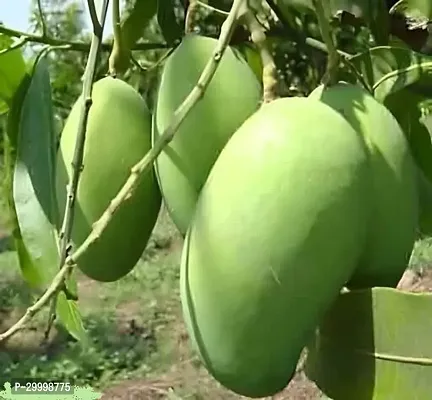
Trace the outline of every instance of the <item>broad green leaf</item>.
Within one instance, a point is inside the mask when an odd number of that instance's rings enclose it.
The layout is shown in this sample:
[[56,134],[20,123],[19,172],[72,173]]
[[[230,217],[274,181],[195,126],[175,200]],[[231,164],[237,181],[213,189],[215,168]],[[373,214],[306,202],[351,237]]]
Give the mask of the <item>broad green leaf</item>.
[[183,30],[177,21],[174,10],[174,0],[158,0],[157,9],[157,18],[160,29],[163,36],[168,44],[173,45],[176,41],[181,40],[183,34]]
[[[20,48],[19,48],[0,54],[0,115],[5,113],[9,109],[10,103],[19,85],[26,73],[26,65]],[[14,43],[12,39],[4,34],[0,33],[0,52],[10,47]]]
[[88,344],[88,336],[83,323],[81,315],[79,311],[78,304],[76,301],[67,299],[65,293],[61,291],[58,295],[57,299],[56,310],[57,315],[60,320],[62,324],[73,337],[84,345]]
[[423,22],[426,23],[432,19],[432,2],[429,0],[400,0],[392,7],[391,12],[396,12],[402,14],[406,17],[418,21],[419,23]]
[[428,178],[432,181],[432,145],[431,136],[424,122],[428,106],[429,99],[422,93],[423,89],[426,93],[432,89],[432,76],[424,87],[414,84],[390,95],[385,99],[384,104],[393,114],[399,123],[405,134],[410,145],[411,151],[418,165],[423,171]]
[[[330,0],[330,5],[333,16],[335,16],[342,11],[347,12],[364,21],[370,28],[378,45],[384,45],[388,44],[389,32],[389,20],[385,0]],[[293,7],[299,10],[304,10],[308,9],[315,12],[313,0],[275,0],[278,5],[282,8],[289,7]]]
[[54,196],[55,135],[54,131],[50,80],[45,58],[40,58],[34,67],[32,78],[24,99],[22,105],[18,131],[15,166],[13,180],[13,195],[18,223],[23,241],[28,252],[42,278],[44,287],[49,284],[58,270],[59,260],[55,230],[57,214],[56,204]]
[[132,8],[125,13],[125,17],[122,17],[121,26],[123,44],[127,49],[131,49],[139,39],[143,36],[145,28],[147,27],[149,22],[156,13],[157,7],[157,0],[135,0]]
[[405,48],[385,46],[378,46],[349,59],[363,76],[364,82],[369,90],[373,93],[375,98],[382,102],[389,95],[415,83],[420,83],[424,80],[429,81],[432,77],[432,56],[427,56]]
[[7,116],[7,127],[4,133],[4,186],[7,198],[8,213],[11,224],[12,234],[17,254],[22,275],[31,288],[39,288],[43,286],[43,278],[40,271],[34,263],[23,241],[20,229],[18,223],[15,205],[13,198],[13,173],[15,164],[16,152],[16,145],[19,129],[19,124],[21,116],[22,105],[32,78],[28,75],[25,76],[15,93],[11,102],[11,106]]
[[371,289],[354,291],[341,294],[320,325],[318,333],[310,345],[306,368],[307,376],[314,381],[326,395],[333,399],[366,400],[425,400],[431,398],[432,388],[432,295],[403,292],[392,288],[375,287]]

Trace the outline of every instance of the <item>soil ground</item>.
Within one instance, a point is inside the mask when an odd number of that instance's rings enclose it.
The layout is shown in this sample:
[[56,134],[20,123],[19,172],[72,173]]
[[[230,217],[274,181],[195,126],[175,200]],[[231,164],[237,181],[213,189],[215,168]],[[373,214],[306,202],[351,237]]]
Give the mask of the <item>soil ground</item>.
[[[88,279],[78,273],[80,306],[84,321],[96,343],[90,352],[80,354],[76,347],[68,350],[71,341],[57,325],[47,340],[42,340],[46,328],[47,312],[38,314],[27,329],[18,333],[0,348],[0,369],[6,376],[23,376],[33,370],[36,377],[61,377],[65,375],[74,379],[78,377],[103,392],[102,400],[163,400],[226,400],[243,399],[220,386],[209,375],[192,352],[182,319],[178,289],[178,268],[182,245],[182,240],[165,213],[162,213],[152,238],[139,264],[132,273],[118,282],[103,284]],[[16,321],[32,301],[32,296],[20,276],[14,252],[8,251],[0,256],[0,331],[4,331]],[[432,259],[431,243],[429,239],[418,244],[411,264],[400,284],[404,290],[432,292],[432,268],[428,267]],[[265,399],[282,400],[317,400],[325,398],[315,385],[306,378],[299,365],[298,372],[287,388],[277,395]],[[90,365],[92,356],[96,365]]]

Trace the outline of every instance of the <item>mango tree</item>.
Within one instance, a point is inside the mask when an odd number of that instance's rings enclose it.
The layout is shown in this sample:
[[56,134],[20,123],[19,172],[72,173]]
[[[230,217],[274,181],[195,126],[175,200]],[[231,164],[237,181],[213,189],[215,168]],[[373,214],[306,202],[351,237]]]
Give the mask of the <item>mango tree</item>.
[[[100,10],[89,0],[88,9],[93,28],[91,42],[73,42],[49,36],[42,23],[42,35],[19,32],[0,24],[0,110],[6,122],[3,134],[5,181],[14,242],[23,278],[40,297],[14,325],[0,335],[0,343],[18,332],[45,306],[51,305],[52,321],[57,317],[70,334],[85,346],[89,336],[80,316],[79,290],[74,273],[77,268],[94,281],[109,282],[120,280],[134,269],[153,231],[162,202],[185,240],[179,268],[181,303],[190,341],[209,373],[229,391],[252,398],[276,395],[286,387],[294,375],[303,350],[307,350],[305,371],[325,395],[335,400],[428,399],[432,394],[432,295],[409,293],[398,288],[418,237],[432,234],[432,2],[416,0],[233,0],[198,1],[136,0],[122,10],[118,0],[112,2],[114,40],[102,41],[109,0],[102,1]],[[88,55],[80,94],[72,107],[61,133],[56,128],[50,73],[50,52],[82,51]],[[158,61],[142,66],[134,52],[164,50]],[[147,80],[155,90],[145,93],[130,82],[131,71]],[[159,43],[139,42],[149,28],[156,26],[163,40]],[[45,45],[33,59],[24,55],[24,45],[33,42]]]

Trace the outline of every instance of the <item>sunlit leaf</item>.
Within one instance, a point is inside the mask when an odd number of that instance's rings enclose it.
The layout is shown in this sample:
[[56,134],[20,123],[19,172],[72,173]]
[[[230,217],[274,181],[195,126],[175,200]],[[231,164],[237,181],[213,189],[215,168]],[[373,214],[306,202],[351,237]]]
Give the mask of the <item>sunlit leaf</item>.
[[10,103],[19,85],[26,73],[26,65],[22,54],[21,47],[7,52],[1,52],[3,51],[11,46],[14,42],[10,37],[4,34],[0,33],[0,58],[0,115],[5,113],[9,109]]
[[421,83],[430,81],[432,77],[432,56],[427,56],[405,48],[392,47],[388,46],[378,46],[371,49],[361,54],[352,57],[350,61],[353,63],[363,76],[365,84],[377,100],[382,101],[389,95],[417,82]]
[[84,345],[88,344],[88,338],[86,330],[85,330],[81,315],[79,311],[78,305],[76,301],[67,298],[64,292],[60,292],[57,298],[56,313],[60,320],[62,324],[73,337]]
[[432,392],[432,348],[431,344],[432,330],[432,295],[403,292],[395,289],[377,287],[372,289],[362,290],[342,294],[334,304],[319,328],[319,332],[310,347],[306,368],[307,376],[314,381],[327,396],[334,399],[365,400],[386,400],[429,399]]

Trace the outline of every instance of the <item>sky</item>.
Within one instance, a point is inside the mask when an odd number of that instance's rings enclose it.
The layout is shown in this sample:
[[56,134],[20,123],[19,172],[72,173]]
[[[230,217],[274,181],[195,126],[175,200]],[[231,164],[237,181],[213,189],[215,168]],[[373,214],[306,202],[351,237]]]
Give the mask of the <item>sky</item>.
[[[0,21],[6,26],[10,28],[22,31],[27,31],[29,28],[29,20],[32,0],[0,0]],[[107,15],[106,24],[104,31],[104,38],[112,34],[112,27],[111,10],[109,6]],[[94,0],[99,13],[101,8],[102,0]],[[86,20],[88,28],[91,26],[91,22],[88,13],[87,14]],[[77,0],[85,6],[85,10],[87,11],[87,0]]]

